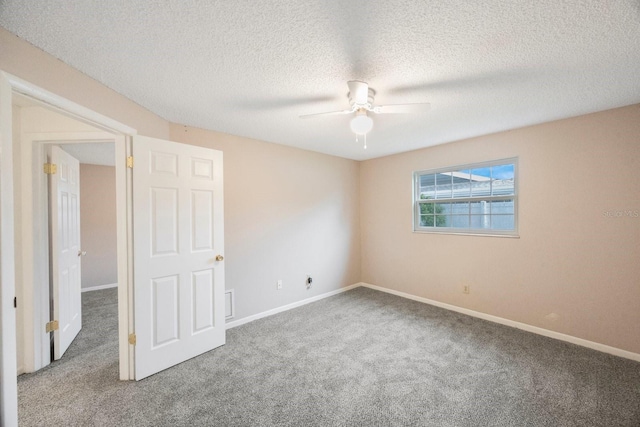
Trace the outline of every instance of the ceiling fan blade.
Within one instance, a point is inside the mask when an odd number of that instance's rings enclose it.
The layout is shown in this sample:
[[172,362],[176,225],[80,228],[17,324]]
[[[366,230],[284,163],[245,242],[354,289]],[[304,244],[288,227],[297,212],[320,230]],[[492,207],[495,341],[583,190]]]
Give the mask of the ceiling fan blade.
[[326,116],[337,115],[341,115],[353,113],[353,109],[348,109],[350,110],[345,110],[329,112],[317,113],[314,114],[300,115],[299,118],[304,119],[319,117]]
[[350,98],[354,100],[356,104],[363,105],[367,103],[368,99],[368,84],[364,82],[358,81],[350,81],[347,82],[349,89]]
[[375,113],[380,114],[397,114],[416,113],[420,113],[429,111],[431,107],[431,103],[413,103],[411,104],[404,104],[386,105],[376,106],[371,110]]

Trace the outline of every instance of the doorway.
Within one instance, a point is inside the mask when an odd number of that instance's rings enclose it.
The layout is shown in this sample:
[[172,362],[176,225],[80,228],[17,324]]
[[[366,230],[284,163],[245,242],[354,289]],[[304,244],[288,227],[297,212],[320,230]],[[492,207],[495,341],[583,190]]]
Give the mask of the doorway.
[[[47,182],[43,169],[46,146],[67,141],[78,143],[114,141],[116,162],[116,183],[118,298],[118,359],[120,380],[138,380],[225,344],[224,298],[224,273],[223,164],[221,151],[135,135],[135,130],[8,74],[0,71],[0,211],[0,233],[3,237],[0,258],[0,421],[3,425],[17,425],[16,336],[16,309],[8,303],[14,301],[16,263],[21,262],[18,272],[23,286],[24,353],[25,369],[37,370],[50,363],[49,336],[44,327],[49,320],[49,247],[41,241],[48,231]],[[12,97],[23,96],[66,117],[97,128],[100,132],[32,132],[27,137],[12,126]]]
[[[51,334],[53,353],[52,360],[59,360],[76,338],[80,340],[87,334],[81,333],[85,326],[84,299],[93,298],[85,292],[117,287],[117,237],[114,149],[114,142],[84,143],[65,142],[49,146],[48,164],[55,165],[55,173],[49,175],[49,199],[50,295],[50,319],[55,320],[55,329]],[[117,300],[104,300],[106,304],[117,306]],[[113,341],[117,343],[117,326],[114,331]],[[93,312],[100,309],[93,303]],[[115,292],[106,292],[110,295],[117,296]]]
[[[125,343],[120,352],[120,379],[130,380],[128,345],[126,341],[129,324],[128,320],[127,251],[126,171],[125,166],[126,149],[124,136],[79,119],[68,112],[53,108],[31,97],[14,93],[12,98],[14,158],[16,238],[16,295],[18,303],[16,317],[18,373],[34,372],[51,363],[51,337],[58,339],[61,330],[55,331],[55,321],[52,325],[53,333],[46,332],[48,322],[60,319],[52,317],[54,295],[48,285],[54,276],[49,267],[52,254],[48,243],[50,238],[48,180],[42,165],[47,163],[47,153],[51,146],[60,146],[82,158],[83,163],[103,163],[107,161],[115,170],[113,184],[118,194],[115,201],[118,217],[116,227],[117,276],[112,283],[122,283],[118,298],[119,315],[124,331]],[[122,159],[121,166],[117,166],[115,159],[119,154]]]

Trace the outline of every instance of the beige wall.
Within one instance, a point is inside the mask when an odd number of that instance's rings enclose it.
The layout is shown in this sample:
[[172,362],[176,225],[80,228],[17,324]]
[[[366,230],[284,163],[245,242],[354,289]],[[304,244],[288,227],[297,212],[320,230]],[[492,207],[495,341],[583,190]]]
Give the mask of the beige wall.
[[[606,211],[640,211],[640,104],[623,108],[496,134],[363,162],[361,168],[362,281],[540,327],[634,352],[640,353],[640,261],[640,217],[605,217]],[[519,157],[519,239],[412,233],[412,171],[504,158]],[[463,283],[472,286],[469,296],[462,293]],[[556,321],[545,319],[551,312],[560,316]]]
[[[224,155],[225,245],[226,288],[235,290],[237,319],[360,282],[359,193],[359,162],[195,128],[174,125],[171,129],[171,140],[222,150]],[[307,273],[313,277],[312,289],[306,290],[305,283]],[[276,282],[283,279],[283,290],[276,290]]]
[[80,164],[80,207],[81,229],[81,249],[87,253],[82,260],[82,288],[86,288],[117,283],[116,230],[116,216],[115,167],[84,164]]
[[58,95],[136,129],[139,134],[161,138],[168,138],[169,132],[169,123],[141,106],[96,81],[14,35],[0,27],[0,69]]

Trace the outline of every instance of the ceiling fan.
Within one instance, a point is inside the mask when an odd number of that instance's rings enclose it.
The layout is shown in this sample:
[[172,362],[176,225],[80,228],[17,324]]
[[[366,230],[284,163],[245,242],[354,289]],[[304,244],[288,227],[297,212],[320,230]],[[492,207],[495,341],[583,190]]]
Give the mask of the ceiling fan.
[[355,114],[350,123],[350,128],[356,135],[356,142],[359,136],[363,136],[364,140],[364,147],[366,150],[366,134],[373,128],[373,120],[368,113],[379,114],[395,114],[418,113],[425,112],[430,109],[430,103],[418,103],[386,105],[374,105],[375,90],[369,87],[367,83],[359,81],[347,81],[349,91],[347,95],[349,102],[350,108],[345,110],[302,115],[298,117],[303,119],[334,115]]

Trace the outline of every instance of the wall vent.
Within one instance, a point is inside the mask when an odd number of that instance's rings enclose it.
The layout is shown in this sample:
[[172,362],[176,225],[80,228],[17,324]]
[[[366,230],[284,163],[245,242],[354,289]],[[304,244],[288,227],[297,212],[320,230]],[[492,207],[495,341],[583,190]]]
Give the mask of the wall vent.
[[234,316],[235,308],[234,291],[235,290],[231,289],[225,291],[225,319],[228,320],[233,318]]

